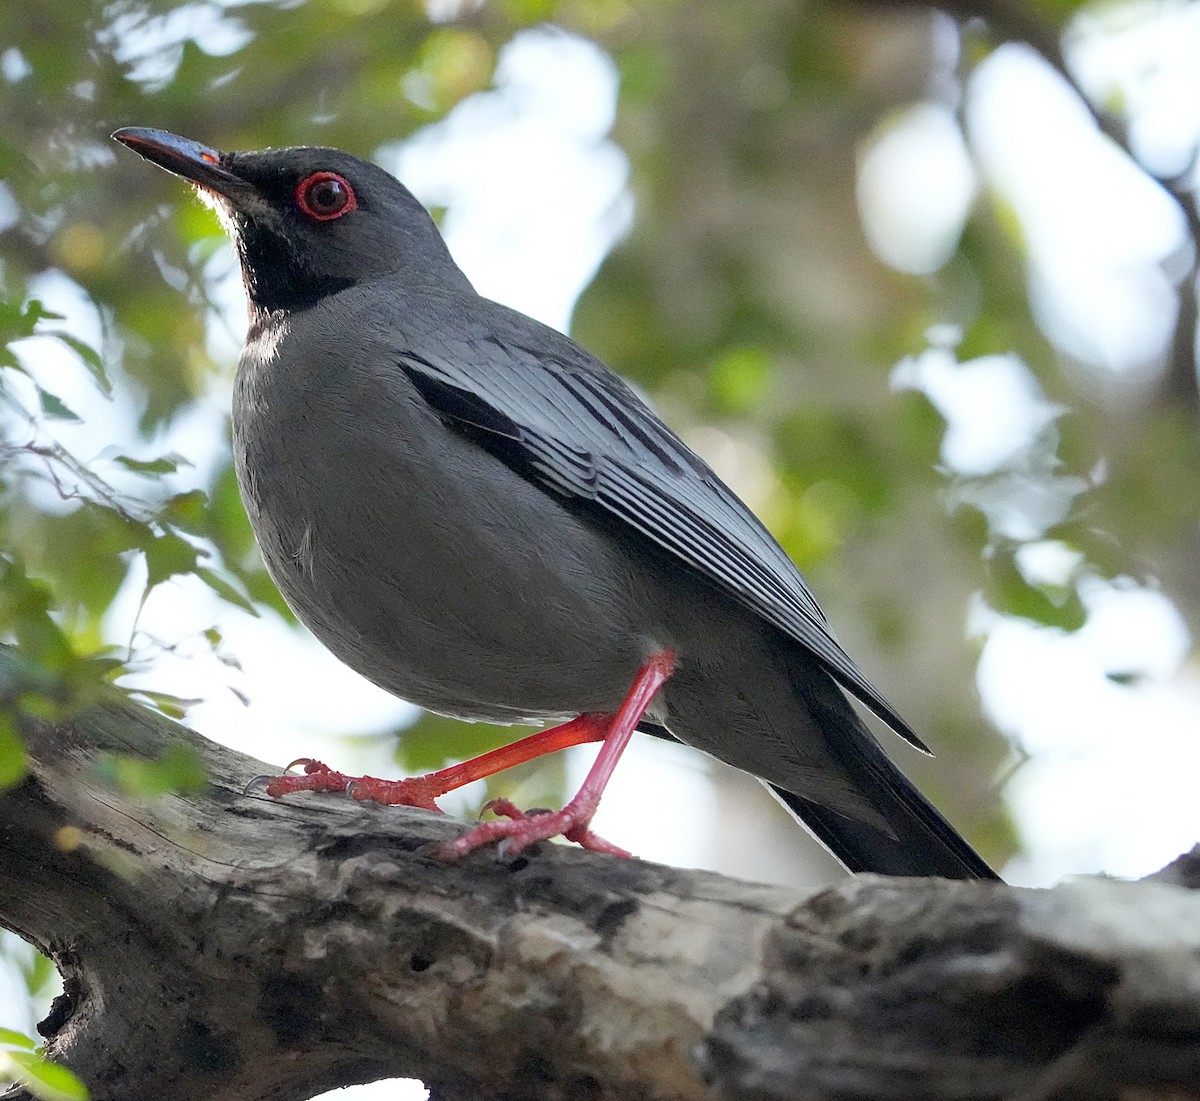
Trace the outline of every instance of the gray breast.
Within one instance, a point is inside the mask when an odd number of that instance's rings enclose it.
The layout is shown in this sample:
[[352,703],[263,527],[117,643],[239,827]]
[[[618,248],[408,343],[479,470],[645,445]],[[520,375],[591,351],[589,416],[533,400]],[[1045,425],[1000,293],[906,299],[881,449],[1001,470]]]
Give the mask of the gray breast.
[[394,363],[388,342],[366,332],[363,343],[350,350],[331,336],[317,309],[287,327],[249,341],[240,366],[235,393],[234,434],[239,484],[268,569],[297,616],[344,662],[395,694],[442,713],[498,721],[553,717],[617,707],[644,657],[672,641],[655,610],[644,563],[580,513],[519,476],[496,458],[438,420]]

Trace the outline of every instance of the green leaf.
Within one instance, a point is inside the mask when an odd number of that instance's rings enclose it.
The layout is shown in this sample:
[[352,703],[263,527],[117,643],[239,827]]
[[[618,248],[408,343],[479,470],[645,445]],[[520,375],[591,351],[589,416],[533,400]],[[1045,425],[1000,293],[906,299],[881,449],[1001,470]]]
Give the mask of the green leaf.
[[38,391],[41,409],[44,415],[52,419],[76,421],[81,421],[81,418],[68,407],[55,395],[38,386]]
[[207,567],[197,567],[194,574],[205,582],[210,588],[225,600],[257,617],[259,613],[257,608],[248,595],[238,589],[231,579],[228,579],[218,572]]
[[188,708],[204,701],[194,698],[185,698],[162,692],[140,688],[131,694],[144,701],[166,716],[176,720],[181,720],[186,717]]
[[37,556],[30,566],[52,585],[54,605],[77,643],[89,646],[98,645],[102,638],[101,621],[118,589],[129,572],[129,553],[153,539],[151,526],[107,503],[86,500],[82,506],[62,515],[42,515],[24,526],[29,538],[22,544]]
[[26,305],[23,316],[29,326],[28,332],[32,333],[38,322],[45,320],[65,320],[64,315],[46,309],[41,301],[36,299],[30,299]]
[[38,323],[43,320],[62,320],[62,315],[46,311],[39,300],[30,299],[21,307],[10,301],[0,301],[0,336],[6,343],[26,338],[34,335]]
[[50,678],[68,668],[76,659],[70,640],[49,613],[52,605],[51,589],[42,582],[28,577],[22,564],[0,553],[0,627],[13,633],[22,658]]
[[87,1101],[89,1094],[82,1082],[71,1072],[61,1065],[49,1061],[35,1052],[15,1051],[11,1052],[0,1052],[0,1073],[6,1073],[22,1085],[41,1101]]
[[22,1033],[5,1028],[0,1027],[0,1044],[11,1046],[32,1051],[37,1048],[37,1042]]
[[15,786],[26,774],[28,761],[24,745],[17,731],[11,713],[0,713],[0,790]]
[[35,996],[44,991],[50,991],[52,982],[59,978],[59,974],[52,960],[38,951],[34,951],[26,958],[15,961],[25,980],[27,990]]
[[98,387],[106,397],[111,397],[112,387],[102,360],[98,352],[79,338],[63,330],[54,330],[46,334],[57,339],[77,354],[87,367]]
[[150,543],[143,547],[148,571],[147,584],[147,591],[173,576],[192,573],[196,571],[198,559],[203,552],[186,540],[171,531],[155,537]]
[[206,519],[208,500],[207,495],[203,490],[195,489],[171,496],[162,507],[162,520],[177,525],[187,531],[197,534],[204,532],[206,525]]
[[192,747],[180,742],[169,747],[157,758],[152,760],[111,754],[102,755],[98,762],[100,772],[129,796],[158,796],[168,793],[197,793],[203,791],[209,779],[199,753]]
[[112,457],[113,461],[136,473],[151,475],[167,474],[176,472],[180,466],[192,466],[190,462],[179,454],[173,452],[153,460],[139,460],[123,454]]
[[[437,715],[431,712],[422,712],[417,721],[399,733],[396,755],[397,762],[406,772],[419,773],[444,767],[450,760],[464,760],[496,747],[515,741],[519,735],[514,736],[514,728],[482,723],[472,723]],[[520,733],[533,732],[521,728]]]
[[1123,687],[1133,687],[1143,683],[1146,679],[1146,673],[1137,671],[1112,671],[1105,674],[1107,679],[1111,682]]
[[1083,626],[1087,614],[1077,591],[1072,587],[1041,585],[1031,585],[1021,573],[1010,549],[998,549],[990,560],[986,593],[989,604],[1000,612],[1069,631],[1075,631]]

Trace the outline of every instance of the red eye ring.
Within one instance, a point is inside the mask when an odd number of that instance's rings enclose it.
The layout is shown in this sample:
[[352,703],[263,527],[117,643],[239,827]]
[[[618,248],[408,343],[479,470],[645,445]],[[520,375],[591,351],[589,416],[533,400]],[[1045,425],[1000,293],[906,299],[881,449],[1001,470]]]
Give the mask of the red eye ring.
[[344,177],[332,171],[321,171],[309,175],[298,183],[295,190],[295,199],[298,207],[305,215],[317,221],[330,221],[351,212],[357,208],[357,200],[353,188]]

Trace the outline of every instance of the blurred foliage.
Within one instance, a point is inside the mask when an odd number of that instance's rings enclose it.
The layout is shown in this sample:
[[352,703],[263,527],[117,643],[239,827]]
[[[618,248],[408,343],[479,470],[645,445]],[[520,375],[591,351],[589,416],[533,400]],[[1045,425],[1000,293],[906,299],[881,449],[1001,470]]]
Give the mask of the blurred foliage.
[[193,747],[178,744],[170,747],[157,759],[146,760],[109,754],[101,758],[99,767],[116,788],[127,796],[155,796],[172,792],[184,794],[201,792],[206,787],[207,777],[199,756]]
[[[34,337],[47,337],[68,347],[105,397],[112,392],[99,355],[79,338],[45,325],[62,319],[46,311],[35,298],[20,303],[0,302],[0,336],[5,337],[0,360],[0,398],[5,412],[3,450],[5,463],[0,494],[0,530],[4,535],[0,559],[0,641],[15,647],[21,672],[0,696],[0,744],[14,742],[10,724],[22,711],[46,717],[61,716],[112,693],[112,680],[124,670],[116,649],[104,643],[101,621],[127,574],[131,557],[139,557],[146,571],[145,592],[176,575],[198,575],[225,599],[251,612],[255,610],[239,579],[214,562],[213,525],[206,495],[200,488],[171,493],[161,480],[188,463],[176,454],[141,460],[116,452],[83,461],[53,435],[53,421],[78,420],[63,400],[27,370],[21,344]],[[118,486],[109,469],[146,481],[153,490],[146,496]],[[19,777],[14,750],[0,765],[0,775],[12,782]],[[179,702],[162,695],[152,701],[170,713],[182,714]]]
[[41,1055],[32,1039],[12,1030],[0,1028],[0,1080],[9,1080],[24,1086],[38,1101],[87,1101],[89,1094],[85,1086],[66,1068],[48,1061]]
[[[974,648],[962,628],[973,595],[998,611],[1071,630],[1084,620],[1077,583],[1085,576],[1157,577],[1193,622],[1200,605],[1194,562],[1200,462],[1191,358],[1182,356],[1162,383],[1118,405],[1097,396],[1038,329],[1029,302],[1020,231],[1001,202],[977,202],[952,260],[929,277],[900,275],[873,258],[860,229],[854,195],[856,151],[888,111],[930,97],[933,83],[960,80],[1011,28],[971,33],[957,66],[948,67],[930,15],[922,10],[762,0],[752,14],[727,0],[430,0],[427,10],[414,0],[44,0],[0,7],[0,413],[5,461],[0,477],[0,641],[18,648],[23,675],[0,688],[0,783],[14,783],[23,770],[15,717],[60,714],[106,694],[136,651],[109,646],[103,619],[121,585],[144,573],[146,588],[191,573],[235,605],[283,607],[256,554],[227,457],[202,475],[154,442],[230,376],[230,357],[210,358],[220,314],[214,294],[227,254],[217,222],[173,180],[114,148],[107,135],[119,125],[159,126],[225,148],[327,143],[367,155],[437,120],[490,82],[503,47],[519,32],[547,21],[592,39],[612,56],[621,81],[614,138],[629,157],[637,221],[580,300],[574,335],[651,394],[674,425],[707,454],[715,431],[751,469],[746,493],[810,578],[851,650],[941,754],[935,766],[913,766],[921,785],[999,862],[1016,843],[993,782],[1009,750],[981,718],[973,687]],[[1014,469],[993,477],[947,476],[938,466],[946,425],[921,393],[890,391],[889,372],[902,358],[923,353],[935,322],[958,326],[957,362],[1015,350],[1063,414]],[[1017,478],[1066,488],[1066,514],[1025,541],[998,530],[988,504]],[[135,410],[137,427],[102,454],[76,455],[64,442],[81,385]],[[406,766],[428,768],[500,737],[429,716],[408,733],[400,751]],[[1068,580],[1051,586],[1022,570],[1022,543],[1055,539],[1081,562]],[[199,781],[187,762],[167,761],[138,770],[114,761],[114,781],[142,793]],[[65,280],[94,308],[94,335],[69,331],[38,302]],[[1034,0],[1018,33],[1056,48],[1074,0]],[[147,702],[179,714],[188,702],[143,693]]]

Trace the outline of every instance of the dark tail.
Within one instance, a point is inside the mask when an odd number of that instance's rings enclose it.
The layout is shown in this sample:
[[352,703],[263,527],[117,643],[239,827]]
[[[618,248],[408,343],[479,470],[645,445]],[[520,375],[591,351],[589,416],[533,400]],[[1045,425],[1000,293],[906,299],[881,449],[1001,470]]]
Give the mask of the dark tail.
[[888,757],[842,693],[827,677],[809,678],[805,699],[826,735],[829,748],[853,782],[889,826],[891,834],[771,785],[776,795],[850,872],[866,871],[895,876],[933,876],[955,879],[996,879],[1000,878]]
[[[766,786],[849,871],[899,876],[932,876],[953,879],[996,879],[1000,878],[891,761],[832,679],[807,659],[795,669],[793,679],[839,768],[890,828],[890,833],[801,797],[772,783]],[[638,727],[645,732],[671,741],[678,740],[664,726],[645,720]]]
[[996,879],[1000,878],[928,801],[897,770],[896,777],[905,790],[892,792],[896,797],[893,806],[885,806],[876,788],[876,807],[892,822],[896,837],[890,837],[878,830],[799,797],[785,790],[771,786],[771,790],[801,821],[810,832],[851,872],[865,871],[894,876],[932,876],[953,879]]

